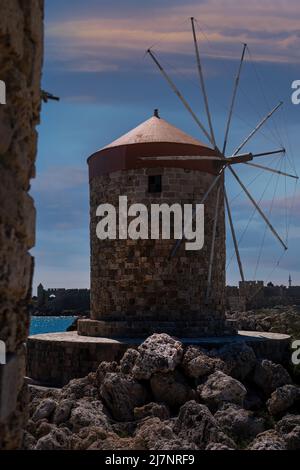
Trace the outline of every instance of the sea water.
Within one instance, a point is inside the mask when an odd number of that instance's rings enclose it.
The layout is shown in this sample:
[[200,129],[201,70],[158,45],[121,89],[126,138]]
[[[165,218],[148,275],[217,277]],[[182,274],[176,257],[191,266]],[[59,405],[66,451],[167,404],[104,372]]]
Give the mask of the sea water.
[[78,317],[74,316],[32,316],[31,320],[30,329],[30,335],[46,333],[64,332],[74,321]]

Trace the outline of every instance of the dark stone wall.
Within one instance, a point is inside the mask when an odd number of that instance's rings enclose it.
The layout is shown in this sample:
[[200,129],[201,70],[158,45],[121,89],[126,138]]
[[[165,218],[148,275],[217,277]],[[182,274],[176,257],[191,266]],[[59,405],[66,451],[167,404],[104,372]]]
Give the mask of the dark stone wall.
[[6,83],[7,95],[6,104],[0,105],[0,170],[1,176],[0,195],[0,339],[6,343],[7,363],[0,366],[0,449],[15,449],[21,445],[23,423],[26,418],[26,391],[23,380],[25,373],[25,349],[24,344],[28,336],[29,322],[28,304],[31,297],[31,287],[33,268],[33,259],[29,253],[35,242],[35,210],[33,201],[28,192],[30,188],[30,180],[35,174],[35,164],[37,137],[35,128],[39,121],[40,105],[40,85],[43,49],[43,0],[0,0],[0,79]]

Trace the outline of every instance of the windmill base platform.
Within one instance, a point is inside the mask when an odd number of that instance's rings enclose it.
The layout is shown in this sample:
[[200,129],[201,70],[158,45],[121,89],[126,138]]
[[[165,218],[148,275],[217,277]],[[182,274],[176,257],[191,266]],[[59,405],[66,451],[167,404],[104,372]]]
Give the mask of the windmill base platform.
[[[119,361],[127,348],[136,348],[144,340],[140,338],[116,339],[78,335],[77,331],[70,332],[43,334],[30,336],[27,343],[28,355],[28,362],[27,375],[35,383],[42,385],[61,387],[72,379],[86,376],[91,372],[96,370],[101,361]],[[266,358],[286,365],[289,360],[290,336],[284,334],[263,332],[239,331],[237,335],[228,336],[189,338],[179,338],[185,345],[197,345],[208,349],[219,348],[226,344],[243,342],[252,347],[258,357]]]
[[185,320],[179,320],[174,317],[174,313],[169,316],[174,318],[168,320],[144,319],[104,321],[89,319],[78,319],[77,326],[79,335],[106,338],[146,338],[153,334],[158,332],[167,334],[176,337],[192,338],[217,336],[218,337],[235,335],[237,332],[235,320],[227,320],[223,314],[215,312],[205,314],[201,311],[201,318],[193,318],[186,316]]

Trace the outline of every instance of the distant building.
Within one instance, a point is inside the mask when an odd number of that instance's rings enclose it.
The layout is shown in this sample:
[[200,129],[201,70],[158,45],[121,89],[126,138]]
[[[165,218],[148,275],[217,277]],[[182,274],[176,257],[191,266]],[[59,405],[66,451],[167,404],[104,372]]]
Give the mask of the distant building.
[[279,305],[287,305],[300,304],[300,286],[291,286],[291,276],[289,276],[289,287],[283,286],[284,285],[276,286],[270,281],[265,287],[263,281],[248,281],[240,282],[238,287],[236,286],[227,286],[226,291],[226,305],[228,310],[235,311],[243,311],[252,309],[272,307]]
[[74,310],[78,310],[79,312],[88,311],[90,308],[90,289],[74,289],[56,288],[44,289],[43,285],[39,284],[37,288],[37,307],[46,311],[50,311],[52,313],[62,313],[63,311]]

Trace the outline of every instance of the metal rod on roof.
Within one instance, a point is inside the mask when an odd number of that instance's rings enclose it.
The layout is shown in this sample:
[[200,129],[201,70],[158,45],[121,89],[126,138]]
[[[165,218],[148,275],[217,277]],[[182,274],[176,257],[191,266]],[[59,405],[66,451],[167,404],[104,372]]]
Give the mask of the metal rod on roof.
[[209,141],[213,146],[214,144],[211,137],[203,125],[189,105],[178,89],[174,83],[163,68],[153,53],[149,48],[147,52],[150,56],[159,69],[162,74],[174,92],[175,93],[192,116],[195,121]]
[[295,179],[299,179],[300,178],[296,175],[294,175],[284,172],[271,168],[258,164],[247,162],[243,162],[243,164],[246,164],[251,166],[254,167],[266,170],[267,171],[275,173],[281,175],[293,178]]
[[204,77],[201,62],[198,44],[195,29],[194,19],[195,18],[191,17],[191,21],[193,37],[195,49],[196,59],[200,82],[201,87],[204,100],[207,117],[210,130],[211,140],[213,144],[215,149],[219,151],[218,146],[217,148],[213,127],[212,122],[206,90]]
[[[223,173],[227,165],[224,165],[219,172],[215,179],[214,179],[202,198],[199,204],[203,204],[219,180]],[[178,239],[173,248],[171,252],[170,257],[174,257],[178,249],[185,238],[183,234],[183,236],[181,239]],[[190,222],[192,225],[192,223],[197,212],[195,209],[193,212],[192,218]]]
[[248,142],[258,131],[266,122],[283,104],[282,100],[281,102],[270,111],[259,123],[254,129],[239,146],[235,151],[233,154],[234,157]]
[[246,280],[245,279],[242,264],[238,246],[238,244],[236,236],[233,222],[232,217],[231,210],[230,208],[226,190],[224,186],[224,194],[226,207],[228,215],[229,222],[235,250],[237,260],[240,274],[242,282]]
[[243,183],[237,174],[232,168],[233,167],[229,166],[229,170],[233,175],[248,197],[259,213],[264,220],[271,231],[281,244],[284,248],[286,251],[288,248],[286,244],[285,244],[279,235],[262,210],[256,202]]
[[208,277],[206,295],[206,303],[208,302],[210,294],[211,289],[212,275],[212,269],[214,260],[215,250],[215,246],[217,227],[219,211],[219,206],[220,194],[221,186],[219,185],[217,192],[216,204],[215,209],[213,228],[213,232],[212,239],[210,255],[208,273]]
[[233,112],[235,102],[237,94],[239,82],[245,55],[247,44],[244,44],[244,45],[240,62],[237,74],[233,91],[233,94],[230,108],[227,122],[225,135],[224,139],[223,150],[223,155],[225,154],[230,128]]

